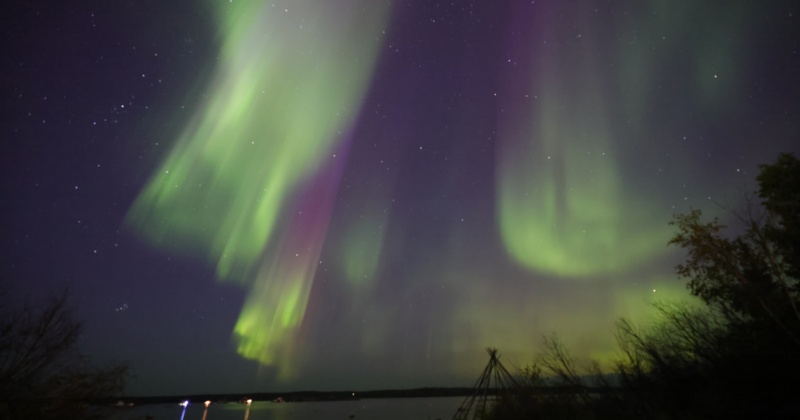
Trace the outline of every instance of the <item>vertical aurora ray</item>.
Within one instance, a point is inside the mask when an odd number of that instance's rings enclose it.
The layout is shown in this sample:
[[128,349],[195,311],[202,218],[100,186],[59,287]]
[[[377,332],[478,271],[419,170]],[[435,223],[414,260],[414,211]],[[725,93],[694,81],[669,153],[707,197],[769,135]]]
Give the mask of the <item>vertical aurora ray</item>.
[[378,272],[381,254],[385,237],[386,226],[388,217],[387,211],[383,210],[368,209],[358,221],[353,222],[346,231],[343,241],[341,261],[343,266],[342,270],[346,279],[353,284],[364,284],[375,280],[374,276]]
[[211,82],[193,116],[158,169],[135,201],[126,222],[157,245],[168,245],[200,253],[216,265],[218,278],[250,285],[251,290],[235,329],[239,352],[246,357],[267,364],[276,363],[289,344],[303,317],[319,254],[326,235],[332,204],[346,152],[345,134],[354,123],[374,66],[389,7],[388,2],[349,0],[333,2],[308,0],[268,3],[252,0],[219,3],[221,51]]
[[342,156],[331,161],[309,184],[298,189],[293,212],[287,223],[287,230],[276,246],[276,250],[265,255],[258,269],[255,282],[246,300],[240,317],[234,330],[238,343],[238,350],[241,355],[267,365],[280,363],[279,374],[284,378],[290,377],[298,360],[289,356],[299,356],[293,350],[294,342],[290,339],[296,336],[305,312],[330,219],[342,169],[345,160]]

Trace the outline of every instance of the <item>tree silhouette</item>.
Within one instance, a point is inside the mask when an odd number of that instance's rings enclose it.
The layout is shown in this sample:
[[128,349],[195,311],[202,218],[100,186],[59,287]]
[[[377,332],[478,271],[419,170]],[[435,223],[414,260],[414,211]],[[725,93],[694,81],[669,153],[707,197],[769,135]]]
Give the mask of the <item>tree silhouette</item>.
[[82,330],[82,323],[75,320],[67,306],[68,296],[67,291],[51,299],[40,311],[27,303],[15,310],[5,305],[0,310],[0,419],[77,418],[91,418],[101,416],[96,407],[87,404],[100,398],[116,395],[122,391],[128,376],[128,366],[122,363],[99,367],[92,366],[88,358],[77,351],[76,345]]
[[688,250],[687,261],[677,267],[678,275],[689,280],[687,285],[693,294],[701,298],[708,304],[718,308],[733,322],[771,322],[800,348],[800,262],[797,255],[800,250],[800,161],[788,154],[782,154],[774,165],[762,165],[758,179],[760,187],[759,195],[766,213],[764,217],[758,218],[750,211],[739,219],[745,227],[741,234],[731,238],[723,236],[725,228],[716,217],[709,222],[703,222],[701,212],[697,210],[676,217],[672,223],[679,230],[669,243]]

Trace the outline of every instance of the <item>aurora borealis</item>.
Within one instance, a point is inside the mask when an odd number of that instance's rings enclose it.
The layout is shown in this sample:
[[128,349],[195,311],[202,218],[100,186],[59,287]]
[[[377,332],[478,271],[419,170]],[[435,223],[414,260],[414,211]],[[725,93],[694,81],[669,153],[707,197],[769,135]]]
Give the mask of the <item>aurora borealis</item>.
[[556,332],[577,356],[612,362],[614,351],[613,322],[622,315],[646,323],[653,300],[689,298],[672,269],[682,254],[668,247],[671,215],[697,208],[724,217],[753,186],[757,167],[785,151],[798,153],[800,74],[798,5],[792,2],[548,1],[293,1],[208,0],[122,4],[32,1],[16,5],[7,38],[3,181],[4,277],[13,293],[40,295],[69,286],[87,329],[82,346],[96,358],[129,360],[138,377],[129,389],[133,395],[293,389],[361,389],[470,385],[485,363],[485,346],[499,347],[508,367],[529,363],[541,336]]
[[[219,279],[243,281],[250,290],[235,330],[240,354],[266,364],[283,363],[292,358],[280,355],[302,321],[326,233],[352,126],[371,73],[377,50],[378,29],[382,28],[387,6],[379,3],[291,1],[292,12],[258,1],[239,1],[235,7],[222,4],[220,27],[224,29],[221,56],[206,98],[134,206],[130,218],[136,230],[153,236],[156,243],[175,241],[177,247],[201,248],[216,265]],[[278,223],[285,229],[274,236]]]

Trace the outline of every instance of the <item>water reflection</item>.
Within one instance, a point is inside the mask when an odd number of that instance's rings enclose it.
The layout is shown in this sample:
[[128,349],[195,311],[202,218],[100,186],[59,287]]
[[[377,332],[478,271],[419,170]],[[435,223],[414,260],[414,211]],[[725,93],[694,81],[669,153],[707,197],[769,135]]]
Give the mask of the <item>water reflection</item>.
[[248,420],[249,418],[250,411],[253,400],[252,399],[248,399],[246,402],[247,406],[244,417],[244,420]]
[[348,419],[352,414],[356,420],[368,418],[387,420],[428,419],[450,419],[465,397],[432,397],[422,398],[371,399],[338,401],[296,402],[277,403],[266,401],[253,401],[249,404],[243,403],[228,403],[212,402],[206,407],[200,404],[191,404],[181,408],[173,404],[162,404],[139,406],[131,408],[122,408],[111,416],[111,420],[140,420],[147,417],[157,420],[176,420],[180,418],[188,420],[287,420]]
[[183,408],[181,414],[180,420],[184,420],[185,415],[187,407],[189,406],[189,401],[187,400],[180,403],[180,404]]
[[202,420],[207,420],[207,416],[208,408],[211,403],[211,401],[210,400],[206,400],[204,403],[205,407],[203,414]]

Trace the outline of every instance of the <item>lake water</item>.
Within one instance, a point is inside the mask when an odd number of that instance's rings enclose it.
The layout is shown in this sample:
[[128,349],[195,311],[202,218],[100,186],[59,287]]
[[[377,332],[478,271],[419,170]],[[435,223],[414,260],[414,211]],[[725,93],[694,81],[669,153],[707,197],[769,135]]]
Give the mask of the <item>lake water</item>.
[[213,404],[206,410],[202,404],[191,404],[183,414],[183,408],[177,403],[170,405],[148,405],[123,409],[115,412],[111,419],[118,420],[140,420],[149,415],[156,420],[181,420],[182,413],[184,420],[310,420],[314,419],[395,420],[419,420],[450,419],[466,397],[431,397],[427,398],[403,398],[332,401],[278,403],[258,401],[253,402],[248,410],[246,404],[237,403]]

